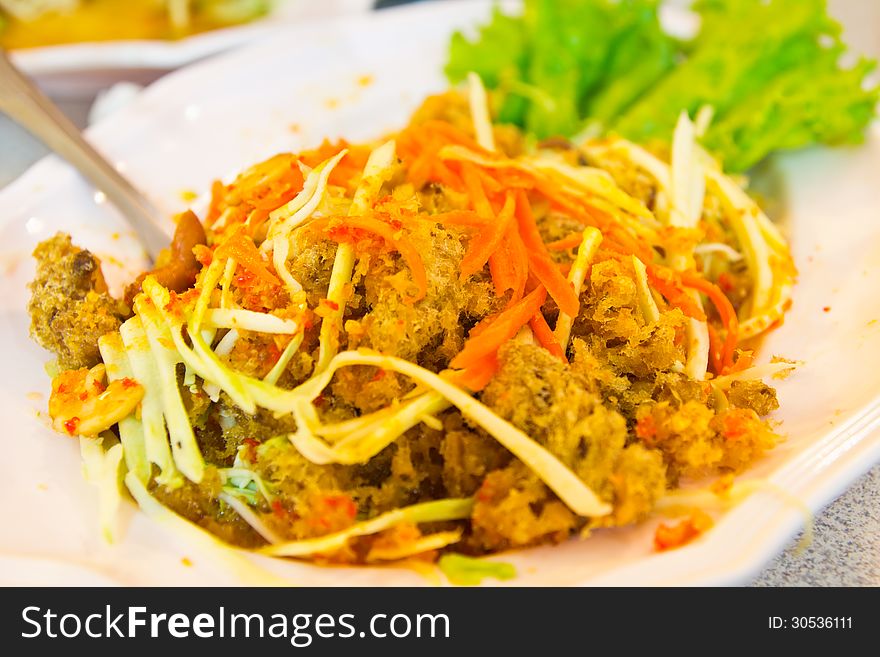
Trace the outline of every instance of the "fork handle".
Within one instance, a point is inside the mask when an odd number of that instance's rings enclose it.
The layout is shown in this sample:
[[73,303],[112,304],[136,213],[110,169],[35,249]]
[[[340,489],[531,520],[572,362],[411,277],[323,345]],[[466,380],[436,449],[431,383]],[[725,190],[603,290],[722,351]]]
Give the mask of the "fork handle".
[[163,218],[157,209],[136,189],[101,155],[85,140],[76,126],[27,78],[12,64],[4,51],[0,48],[0,109],[42,141],[47,146],[66,160],[103,192],[129,222],[140,238],[147,252],[154,261],[160,250],[168,246],[170,238],[160,226]]

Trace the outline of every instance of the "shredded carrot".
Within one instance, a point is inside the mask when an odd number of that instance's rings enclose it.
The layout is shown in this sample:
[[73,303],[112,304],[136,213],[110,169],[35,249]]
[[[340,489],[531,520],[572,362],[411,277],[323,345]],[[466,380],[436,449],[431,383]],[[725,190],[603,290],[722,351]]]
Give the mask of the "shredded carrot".
[[530,276],[529,255],[528,250],[523,241],[515,223],[512,222],[508,229],[507,245],[511,260],[513,264],[514,282],[513,293],[510,301],[510,305],[522,298],[524,294]]
[[281,281],[269,270],[263,261],[260,253],[252,239],[239,228],[234,231],[215,251],[215,257],[222,258],[231,257],[242,267],[266,283],[273,285],[281,285]]
[[[579,308],[579,301],[572,286],[560,271],[557,265],[552,259],[539,233],[526,192],[519,189],[516,198],[516,217],[520,236],[527,252],[530,269],[544,286],[562,311],[572,316],[576,316]],[[582,233],[579,237],[578,246],[582,237]]]
[[504,185],[503,185],[487,171],[483,168],[475,167],[475,170],[480,179],[481,184],[484,190],[486,190],[487,194],[496,195],[502,193],[505,189]]
[[529,320],[529,324],[538,342],[552,354],[566,364],[568,360],[563,350],[549,326],[545,318],[542,313],[538,312]]
[[461,168],[463,181],[469,198],[473,208],[480,216],[487,218],[493,217],[495,213],[493,211],[482,184],[482,180],[475,166],[468,162],[463,162]]
[[663,551],[679,547],[692,541],[710,528],[713,524],[711,517],[701,510],[694,510],[688,517],[674,525],[668,525],[662,522],[656,529],[654,540],[655,550]]
[[498,369],[498,362],[496,353],[490,353],[477,360],[477,361],[466,369],[456,372],[454,379],[456,384],[467,388],[475,392],[482,390],[494,376]]
[[720,318],[726,329],[726,334],[723,347],[721,361],[723,368],[731,368],[734,364],[734,351],[738,342],[739,326],[737,315],[729,299],[718,286],[706,280],[694,272],[683,272],[680,277],[684,286],[701,291],[710,299],[718,312]]
[[[460,272],[461,280],[465,280],[472,275],[482,269],[501,244],[505,236],[508,226],[512,222],[515,208],[515,201],[512,193],[507,193],[504,205],[495,222],[470,239],[467,251],[460,265]],[[475,209],[482,217],[484,211],[489,212],[489,216],[494,216],[484,195],[482,200],[475,200]],[[506,281],[496,282],[496,288],[505,286]],[[488,209],[479,209],[484,199]],[[467,179],[469,173],[466,177],[465,184],[469,184]]]
[[650,283],[672,306],[681,310],[687,316],[702,321],[706,321],[706,315],[692,297],[688,295],[676,272],[670,269],[656,265],[647,264],[647,272]]
[[714,326],[707,324],[710,343],[709,353],[710,359],[710,363],[712,370],[716,375],[720,375],[724,369],[723,362],[723,342]]
[[582,241],[583,237],[583,231],[579,231],[564,238],[546,244],[547,250],[560,251],[574,249],[578,247]]
[[419,215],[417,217],[444,224],[477,227],[485,227],[491,220],[482,217],[475,212],[470,210],[458,210],[432,215]]
[[742,371],[750,367],[754,364],[754,351],[740,351],[733,365],[723,370],[722,374],[729,374]]
[[458,128],[448,122],[439,120],[429,120],[419,126],[424,131],[441,135],[445,141],[450,141],[482,154],[491,154],[483,148],[474,139]]
[[521,327],[527,323],[539,311],[547,296],[546,288],[539,286],[515,305],[499,314],[490,325],[476,335],[471,335],[465,344],[463,349],[450,363],[451,367],[458,368],[466,368],[476,363],[481,358],[489,354],[493,354],[507,341],[514,337]]
[[331,172],[328,181],[330,185],[346,187],[352,186],[362,173],[372,149],[367,145],[353,145],[344,140],[339,140],[333,143],[325,139],[318,148],[300,153],[300,158],[303,163],[312,168],[333,157],[343,150],[349,150]]
[[496,296],[500,297],[504,295],[506,291],[514,289],[515,283],[515,274],[507,241],[505,235],[502,239],[497,250],[489,257],[488,261],[490,273],[495,290]]
[[453,171],[439,158],[435,158],[433,164],[433,178],[437,181],[457,191],[463,191],[463,183],[460,177]]
[[427,290],[427,276],[423,261],[418,251],[403,234],[402,228],[377,218],[371,217],[348,216],[318,219],[309,224],[309,229],[324,230],[329,238],[337,242],[350,241],[357,241],[357,231],[363,231],[371,233],[380,237],[400,253],[410,270],[414,283],[418,290],[415,296],[407,296],[403,299],[405,303],[412,303],[425,297]]
[[215,180],[212,182],[211,193],[211,197],[209,206],[205,221],[205,225],[209,227],[218,219],[221,213],[220,207],[225,189],[225,187],[220,180]]
[[421,144],[419,153],[412,161],[409,165],[407,173],[407,179],[416,189],[420,189],[427,183],[431,176],[433,168],[433,162],[437,159],[436,155],[441,147],[439,140],[435,139],[426,144]]

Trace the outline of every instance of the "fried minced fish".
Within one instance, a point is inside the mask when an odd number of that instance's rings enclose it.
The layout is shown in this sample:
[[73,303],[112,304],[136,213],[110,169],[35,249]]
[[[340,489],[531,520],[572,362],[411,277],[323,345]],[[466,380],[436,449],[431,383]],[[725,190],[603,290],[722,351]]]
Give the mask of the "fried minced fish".
[[[753,309],[756,281],[747,264],[714,256],[742,250],[719,190],[709,185],[699,225],[684,229],[670,222],[668,193],[655,175],[604,140],[583,149],[549,141],[534,151],[516,129],[489,125],[494,145],[479,144],[466,97],[453,93],[429,98],[393,142],[373,146],[325,142],[311,152],[278,155],[247,170],[230,184],[215,183],[204,236],[193,230],[177,250],[187,261],[185,289],[177,289],[153,272],[133,285],[135,312],[129,333],[155,332],[146,348],[129,339],[119,357],[152,358],[164,371],[163,409],[151,409],[147,395],[140,411],[170,435],[193,439],[165,460],[151,456],[144,483],[159,502],[230,543],[335,563],[361,563],[410,556],[431,560],[443,549],[476,555],[548,543],[644,520],[685,479],[739,473],[779,440],[765,416],[778,407],[775,392],[755,375],[739,329],[757,334],[776,320],[793,276],[791,267],[778,266],[764,300],[772,308]],[[38,274],[30,307],[36,340],[58,353],[63,368],[96,363],[98,337],[118,329],[128,310],[107,295],[97,260],[59,235],[37,248]],[[655,169],[667,167],[668,148],[638,154]],[[695,245],[711,239],[709,256],[696,253]],[[701,342],[690,335],[696,323],[706,331]],[[773,256],[783,265],[787,256],[777,243]],[[672,262],[676,249],[685,254],[680,268]],[[312,553],[313,539],[331,540]]]
[[117,330],[129,311],[124,303],[110,296],[102,273],[100,260],[89,251],[74,246],[69,235],[60,233],[38,245],[33,254],[37,262],[35,279],[30,283],[31,297],[28,306],[31,322],[30,333],[36,342],[56,355],[60,369],[90,368],[100,362],[98,340],[101,336]]

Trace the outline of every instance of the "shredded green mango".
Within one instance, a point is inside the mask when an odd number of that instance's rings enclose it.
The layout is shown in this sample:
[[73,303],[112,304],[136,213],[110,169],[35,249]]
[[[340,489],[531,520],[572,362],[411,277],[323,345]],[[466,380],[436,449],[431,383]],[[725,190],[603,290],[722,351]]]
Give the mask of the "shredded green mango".
[[468,557],[455,553],[442,555],[438,562],[438,566],[452,584],[463,586],[475,586],[481,584],[484,578],[494,578],[500,580],[510,580],[516,577],[516,569],[512,564]]

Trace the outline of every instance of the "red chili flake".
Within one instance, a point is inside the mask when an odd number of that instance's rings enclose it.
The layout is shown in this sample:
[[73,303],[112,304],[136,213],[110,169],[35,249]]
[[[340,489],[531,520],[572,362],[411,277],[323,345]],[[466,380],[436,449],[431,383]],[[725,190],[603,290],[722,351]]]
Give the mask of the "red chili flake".
[[283,520],[289,519],[289,514],[287,510],[283,505],[280,500],[275,499],[271,502],[270,506],[274,514],[279,518]]
[[371,379],[371,382],[375,382],[383,379],[387,374],[386,370],[380,368],[377,371]]
[[242,441],[244,448],[242,451],[242,458],[251,463],[256,463],[258,459],[256,448],[260,445],[260,442],[254,438],[248,437]]
[[106,387],[101,381],[95,380],[94,380],[92,384],[92,386],[97,392],[99,394],[103,393],[106,389]]
[[331,509],[340,509],[347,516],[352,519],[356,516],[357,508],[355,503],[348,495],[332,495],[324,498],[325,504]]
[[319,408],[325,404],[326,404],[327,400],[323,393],[320,393],[313,401],[313,405]]
[[57,390],[58,393],[63,394],[69,391],[67,389],[67,384],[62,383],[58,385]]
[[823,311],[827,313],[831,311],[831,307],[829,306],[825,306],[824,308],[823,306]]
[[657,428],[653,415],[646,415],[638,420],[635,427],[635,432],[638,437],[644,440],[649,440],[654,438],[657,433]]
[[718,284],[721,289],[726,293],[731,292],[734,288],[734,284],[732,278],[728,272],[724,272],[718,276]]
[[80,392],[79,399],[82,401],[86,401],[88,398],[88,392],[82,392],[81,394]]
[[320,302],[336,312],[339,308],[339,307],[338,303],[328,299],[325,299]]
[[73,417],[68,420],[64,422],[64,427],[66,432],[71,436],[75,435],[80,421],[79,417]]
[[121,381],[123,388],[128,389],[135,387],[139,385],[137,381],[128,377],[124,377]]
[[476,494],[477,499],[482,502],[489,502],[492,500],[493,494],[491,486],[487,480],[484,481],[478,490]]
[[267,348],[267,361],[273,364],[277,362],[280,358],[282,353],[280,349],[273,343],[270,343]]

